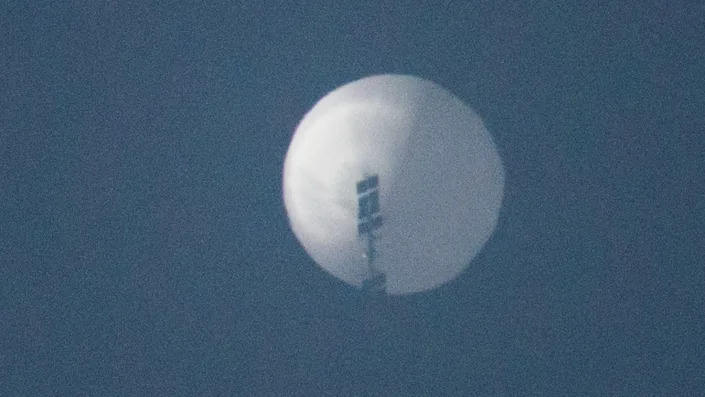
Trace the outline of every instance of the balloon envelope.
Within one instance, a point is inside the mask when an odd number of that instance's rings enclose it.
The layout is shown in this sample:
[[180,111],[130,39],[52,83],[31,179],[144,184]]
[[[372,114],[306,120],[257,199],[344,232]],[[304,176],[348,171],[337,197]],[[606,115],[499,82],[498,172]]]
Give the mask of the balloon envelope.
[[375,232],[375,266],[386,275],[386,292],[390,294],[407,294],[432,289],[455,278],[481,249],[495,228],[503,195],[504,173],[500,158],[489,133],[476,113],[449,91],[430,81],[406,75],[380,75],[361,79],[338,88],[321,99],[302,119],[293,137],[285,159],[283,175],[283,196],[292,229],[307,253],[324,269],[349,284],[359,286],[370,276],[365,252],[367,241],[358,234],[359,205],[356,184],[369,175],[378,175],[379,209],[383,222]]

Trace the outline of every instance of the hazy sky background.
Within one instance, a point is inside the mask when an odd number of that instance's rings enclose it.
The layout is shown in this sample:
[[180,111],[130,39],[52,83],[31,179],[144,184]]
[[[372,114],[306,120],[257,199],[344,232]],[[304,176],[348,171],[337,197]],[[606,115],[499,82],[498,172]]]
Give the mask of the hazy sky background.
[[[612,2],[434,1],[397,2],[323,1],[172,2],[118,1],[2,1],[0,12],[0,396],[254,395],[695,395],[705,390],[705,288],[703,215],[705,211],[705,1]],[[375,303],[363,302],[359,293],[320,270],[302,249],[289,229],[281,195],[281,170],[289,140],[299,120],[318,99],[337,86],[373,73],[415,74],[443,85],[476,109],[493,134],[506,168],[505,199],[496,233],[459,279],[434,291]]]

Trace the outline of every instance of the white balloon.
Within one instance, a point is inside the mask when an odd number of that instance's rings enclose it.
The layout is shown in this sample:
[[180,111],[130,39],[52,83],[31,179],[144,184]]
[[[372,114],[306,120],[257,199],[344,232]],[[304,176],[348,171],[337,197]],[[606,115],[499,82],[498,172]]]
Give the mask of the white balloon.
[[453,94],[433,82],[407,75],[379,75],[361,79],[338,88],[321,99],[302,119],[293,137],[285,159],[283,174],[283,196],[292,229],[308,254],[324,269],[345,282],[359,287],[371,275],[365,255],[367,242],[358,235],[358,199],[355,184],[371,174],[379,176],[379,203],[383,224],[377,231],[375,267],[386,275],[386,292],[390,294],[407,294],[432,289],[453,279],[464,270],[489,238],[496,225],[503,195],[504,172],[500,157],[489,133],[476,113]]

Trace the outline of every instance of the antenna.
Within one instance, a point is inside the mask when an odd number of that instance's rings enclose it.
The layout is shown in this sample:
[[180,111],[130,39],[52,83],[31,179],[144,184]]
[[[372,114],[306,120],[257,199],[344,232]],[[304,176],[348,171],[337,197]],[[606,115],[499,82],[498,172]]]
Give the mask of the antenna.
[[386,281],[386,275],[375,267],[376,252],[375,243],[376,238],[374,231],[378,229],[382,226],[382,218],[380,213],[379,196],[379,177],[376,175],[367,176],[357,183],[358,211],[358,235],[366,240],[367,244],[364,256],[367,260],[368,268],[368,276],[363,282],[363,289],[368,290],[384,292]]

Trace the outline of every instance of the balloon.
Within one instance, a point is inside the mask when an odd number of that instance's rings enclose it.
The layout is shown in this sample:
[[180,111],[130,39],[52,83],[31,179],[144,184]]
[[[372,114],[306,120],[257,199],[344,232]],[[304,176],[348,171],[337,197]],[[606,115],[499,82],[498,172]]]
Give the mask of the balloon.
[[295,131],[286,156],[283,173],[283,197],[292,230],[308,254],[324,269],[344,282],[359,287],[380,274],[386,277],[385,289],[387,294],[408,294],[432,289],[452,280],[462,272],[487,241],[496,226],[504,189],[504,172],[500,157],[489,133],[476,113],[453,94],[433,82],[407,75],[379,75],[369,77],[344,85],[326,95],[306,114]]

